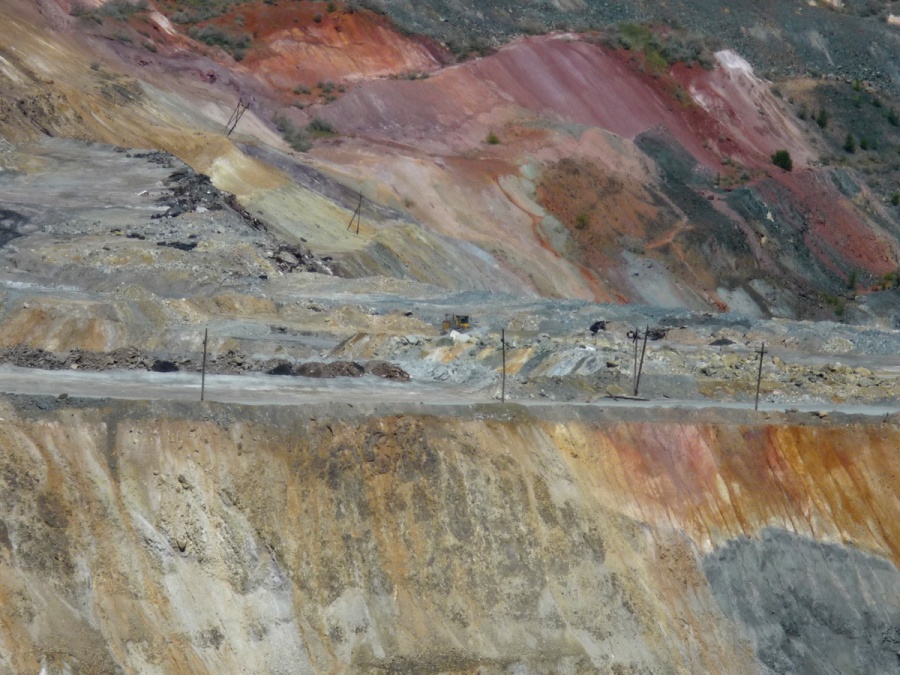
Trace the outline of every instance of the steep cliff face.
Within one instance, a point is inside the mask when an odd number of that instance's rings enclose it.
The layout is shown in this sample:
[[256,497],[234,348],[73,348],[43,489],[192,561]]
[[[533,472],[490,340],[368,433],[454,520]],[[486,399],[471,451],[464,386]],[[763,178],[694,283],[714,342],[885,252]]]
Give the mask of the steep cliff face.
[[556,411],[549,420],[515,407],[358,412],[346,405],[308,409],[160,404],[78,404],[58,408],[48,399],[6,399],[0,412],[0,672],[378,672],[610,672],[625,673],[886,672],[896,666],[900,578],[897,572],[897,424],[879,422],[805,425],[782,419],[722,419],[672,412],[653,422],[644,414]]

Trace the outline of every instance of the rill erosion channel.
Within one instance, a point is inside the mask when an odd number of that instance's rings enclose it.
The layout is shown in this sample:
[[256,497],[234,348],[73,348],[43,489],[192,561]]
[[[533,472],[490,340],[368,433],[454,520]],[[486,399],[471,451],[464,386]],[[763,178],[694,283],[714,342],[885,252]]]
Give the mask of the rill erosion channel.
[[900,668],[900,0],[0,0],[0,675],[300,675],[381,674],[508,675],[891,675]]

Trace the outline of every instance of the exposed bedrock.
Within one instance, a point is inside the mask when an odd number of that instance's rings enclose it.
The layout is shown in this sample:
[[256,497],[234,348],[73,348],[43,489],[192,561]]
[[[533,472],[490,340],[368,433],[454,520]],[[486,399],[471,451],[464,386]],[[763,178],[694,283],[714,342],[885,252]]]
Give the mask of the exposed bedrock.
[[891,562],[852,548],[817,542],[780,530],[766,529],[758,539],[741,538],[731,542],[706,557],[702,563],[716,599],[727,615],[743,626],[754,642],[758,658],[768,673],[895,673],[900,666],[900,574]]
[[821,422],[802,426],[777,416],[762,426],[744,414],[664,412],[601,412],[558,408],[541,418],[516,406],[420,409],[334,404],[307,408],[88,402],[17,397],[0,401],[0,673],[63,672],[221,673],[225,672],[690,673],[828,672],[828,658],[849,665],[839,672],[887,672],[896,639],[900,602],[895,565],[898,506],[894,488],[900,432],[894,423]]

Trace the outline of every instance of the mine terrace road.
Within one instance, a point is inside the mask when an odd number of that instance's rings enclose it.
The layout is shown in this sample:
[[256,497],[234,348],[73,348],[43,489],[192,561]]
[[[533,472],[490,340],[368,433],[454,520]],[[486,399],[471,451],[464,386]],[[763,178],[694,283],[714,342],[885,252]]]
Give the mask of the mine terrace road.
[[[458,385],[424,382],[396,382],[373,377],[321,379],[254,374],[206,376],[206,401],[252,405],[295,405],[331,402],[354,403],[420,403],[428,405],[469,405],[496,402],[500,392],[474,391]],[[198,401],[200,396],[200,376],[196,373],[160,373],[120,370],[104,371],[51,371],[2,365],[0,369],[0,393],[32,395],[41,395],[140,400]],[[673,399],[641,400],[618,400],[602,397],[589,401],[554,402],[543,399],[508,399],[508,402],[536,408],[560,405],[612,408],[686,408],[694,409],[717,408],[746,410],[752,408],[752,403]],[[760,401],[760,412],[778,412],[789,411],[841,413],[880,416],[900,413],[900,404],[804,403]]]

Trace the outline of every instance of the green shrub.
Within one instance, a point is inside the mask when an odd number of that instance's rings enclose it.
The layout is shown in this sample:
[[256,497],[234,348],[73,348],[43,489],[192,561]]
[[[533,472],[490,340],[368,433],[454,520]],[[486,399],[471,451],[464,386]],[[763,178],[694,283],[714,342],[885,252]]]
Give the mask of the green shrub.
[[277,128],[291,148],[299,152],[305,152],[309,150],[311,145],[308,135],[305,130],[297,127],[286,117],[282,115],[278,115],[273,120]]
[[76,17],[91,20],[102,24],[104,18],[119,21],[126,21],[132,16],[137,13],[147,11],[148,7],[147,0],[137,0],[135,3],[128,0],[111,0],[97,9],[88,9],[82,5],[77,5],[72,9],[71,14]]
[[845,151],[849,153],[854,153],[856,150],[856,139],[852,133],[848,133],[845,139],[844,146]]
[[791,171],[793,166],[792,159],[788,150],[783,149],[777,151],[772,155],[771,160],[773,164],[787,171]]
[[818,113],[816,120],[819,127],[825,129],[829,120],[829,114],[825,108],[821,108]]
[[892,107],[887,116],[887,119],[890,124],[895,127],[900,126],[900,117]]
[[234,59],[239,61],[243,59],[244,51],[251,45],[251,39],[249,35],[245,33],[234,33],[228,32],[216,26],[208,25],[201,28],[191,28],[188,32],[191,37],[207,45],[220,47],[231,54]]
[[308,132],[318,136],[333,136],[338,134],[337,129],[329,122],[320,118],[316,117],[311,120],[311,121],[306,128]]
[[500,143],[500,139],[492,129],[488,135],[485,142],[491,145],[496,145]]

